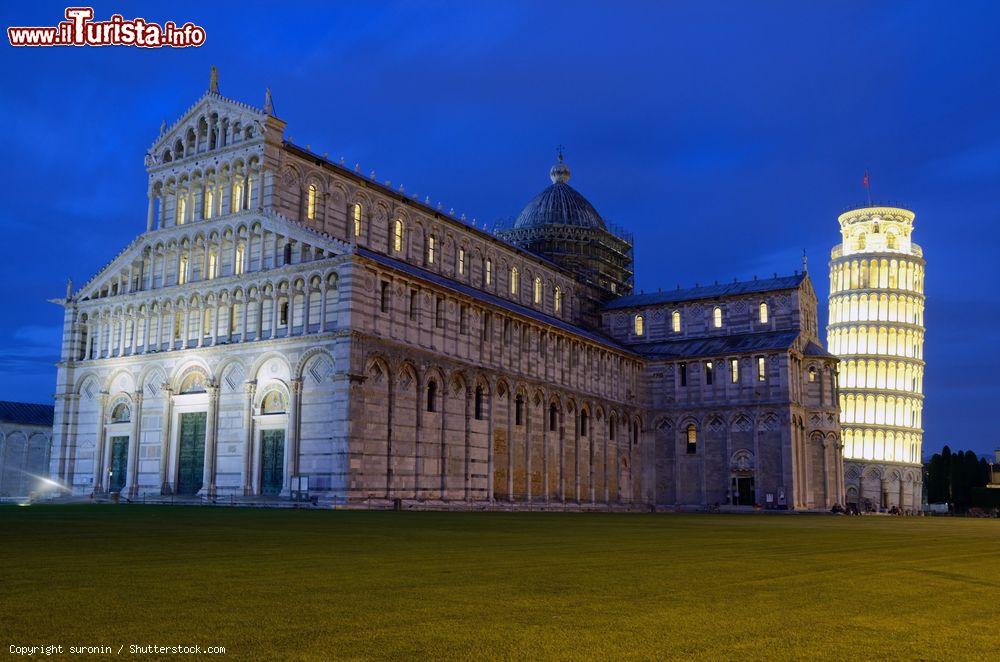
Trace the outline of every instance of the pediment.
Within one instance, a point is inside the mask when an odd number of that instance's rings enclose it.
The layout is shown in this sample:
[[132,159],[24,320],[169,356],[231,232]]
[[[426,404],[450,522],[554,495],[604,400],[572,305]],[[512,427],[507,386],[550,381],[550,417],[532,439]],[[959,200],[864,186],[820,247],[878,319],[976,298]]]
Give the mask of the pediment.
[[185,149],[190,153],[194,144],[199,144],[199,154],[211,138],[211,126],[226,126],[231,131],[238,131],[242,134],[249,132],[254,137],[262,136],[266,130],[267,113],[262,109],[225,97],[216,92],[208,91],[178,119],[170,125],[163,124],[160,134],[148,150],[146,156],[146,166],[151,169],[179,160],[178,152],[183,154]]

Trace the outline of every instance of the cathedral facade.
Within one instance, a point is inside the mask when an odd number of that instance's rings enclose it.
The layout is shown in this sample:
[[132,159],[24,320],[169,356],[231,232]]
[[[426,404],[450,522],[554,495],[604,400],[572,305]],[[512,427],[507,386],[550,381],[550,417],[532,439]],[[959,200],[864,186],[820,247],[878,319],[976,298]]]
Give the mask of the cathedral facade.
[[173,126],[163,126],[145,159],[149,180],[146,228],[85,285],[67,291],[50,474],[77,494],[116,492],[128,497],[285,499],[305,492],[322,503],[375,507],[396,504],[446,508],[538,507],[632,509],[713,506],[827,509],[844,498],[835,357],[820,348],[816,326],[816,298],[806,274],[648,295],[633,293],[632,239],[607,226],[595,208],[569,184],[570,170],[561,160],[550,172],[551,184],[528,203],[510,229],[490,234],[388,185],[290,142],[268,99],[261,109],[223,97],[214,75],[209,89]]

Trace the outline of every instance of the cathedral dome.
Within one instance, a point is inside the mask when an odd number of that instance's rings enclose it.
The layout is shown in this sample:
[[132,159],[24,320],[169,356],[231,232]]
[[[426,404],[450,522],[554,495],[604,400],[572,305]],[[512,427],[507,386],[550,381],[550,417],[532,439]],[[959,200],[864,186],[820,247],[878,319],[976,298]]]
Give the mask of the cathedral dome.
[[514,223],[514,229],[536,227],[550,225],[564,225],[606,230],[606,226],[604,221],[590,202],[568,184],[570,170],[563,162],[563,158],[560,153],[558,163],[551,168],[550,173],[551,185],[536,196],[523,208]]

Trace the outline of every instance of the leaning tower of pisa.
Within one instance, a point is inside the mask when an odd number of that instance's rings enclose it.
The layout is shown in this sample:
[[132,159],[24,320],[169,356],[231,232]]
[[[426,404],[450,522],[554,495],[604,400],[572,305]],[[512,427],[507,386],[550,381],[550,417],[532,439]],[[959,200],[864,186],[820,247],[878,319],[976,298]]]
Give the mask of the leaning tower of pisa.
[[863,508],[887,509],[896,505],[905,511],[919,509],[922,490],[921,471],[924,315],[924,261],[921,247],[912,241],[914,212],[892,206],[870,206],[849,211],[838,216],[843,243],[834,247],[831,254],[828,341],[828,349],[841,359],[839,377],[842,436],[844,444],[846,499]]

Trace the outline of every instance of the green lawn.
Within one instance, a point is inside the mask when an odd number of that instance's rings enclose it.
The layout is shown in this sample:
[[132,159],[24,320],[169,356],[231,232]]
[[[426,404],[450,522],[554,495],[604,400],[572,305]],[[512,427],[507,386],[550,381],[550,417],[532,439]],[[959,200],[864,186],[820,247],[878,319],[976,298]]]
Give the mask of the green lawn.
[[0,640],[8,644],[119,645],[139,644],[225,646],[230,657],[321,659],[360,658],[732,658],[852,658],[995,659],[1000,652],[1000,522],[993,520],[867,517],[586,514],[424,513],[266,510],[125,505],[0,507]]

